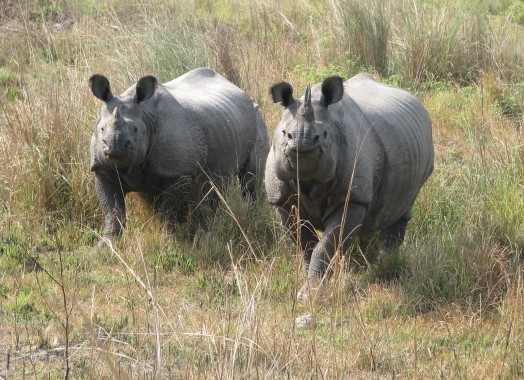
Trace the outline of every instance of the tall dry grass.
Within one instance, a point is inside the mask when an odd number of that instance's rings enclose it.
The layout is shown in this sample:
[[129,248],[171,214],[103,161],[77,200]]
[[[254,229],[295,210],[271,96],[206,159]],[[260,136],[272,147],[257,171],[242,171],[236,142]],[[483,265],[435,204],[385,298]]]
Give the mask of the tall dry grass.
[[464,84],[479,80],[483,72],[496,72],[503,78],[513,81],[521,81],[522,51],[521,26],[511,21],[512,13],[495,17],[489,13],[489,1],[475,2],[466,1],[458,2],[446,2],[437,6],[435,2],[404,0],[381,2],[372,1],[358,2],[351,0],[334,0],[330,3],[334,18],[334,34],[339,45],[340,53],[350,59],[357,59],[363,66],[372,68],[383,75],[398,74],[408,79],[417,86],[420,82],[451,80]]

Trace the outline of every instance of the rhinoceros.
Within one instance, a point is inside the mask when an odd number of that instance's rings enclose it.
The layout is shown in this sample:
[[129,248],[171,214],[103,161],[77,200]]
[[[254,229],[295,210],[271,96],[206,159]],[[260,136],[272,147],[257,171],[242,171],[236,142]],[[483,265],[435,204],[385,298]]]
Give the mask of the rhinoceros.
[[[417,98],[404,90],[380,83],[364,72],[346,81],[337,76],[327,78],[311,88],[307,86],[304,97],[294,100],[292,86],[284,82],[273,85],[270,90],[273,101],[285,107],[281,120],[275,132],[266,164],[265,186],[269,202],[275,206],[282,223],[303,251],[307,280],[296,296],[304,300],[332,274],[331,262],[336,252],[343,253],[348,249],[353,237],[380,231],[379,243],[380,253],[393,252],[402,244],[417,194],[433,171],[434,157],[431,121],[424,107]],[[320,239],[315,231],[324,231]]]
[[[254,195],[257,185],[257,177],[263,178],[269,142],[267,127],[256,105],[245,92],[209,68],[197,68],[167,83],[160,84],[154,76],[145,76],[117,97],[111,93],[109,80],[102,75],[93,75],[90,79],[92,94],[104,102],[91,139],[91,169],[95,174],[95,188],[105,219],[104,239],[120,235],[126,221],[125,194],[136,191],[163,215],[177,214],[177,220],[183,219],[185,213],[183,196],[192,190],[194,182],[211,180],[219,183],[238,174],[246,196]],[[103,246],[104,238],[98,245]]]

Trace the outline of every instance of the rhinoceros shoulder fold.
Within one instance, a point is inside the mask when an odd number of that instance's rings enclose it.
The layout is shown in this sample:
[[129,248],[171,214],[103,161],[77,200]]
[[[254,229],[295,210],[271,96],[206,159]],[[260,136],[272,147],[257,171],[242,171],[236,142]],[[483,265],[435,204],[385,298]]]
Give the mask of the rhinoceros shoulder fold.
[[410,118],[409,127],[417,125],[427,127],[430,122],[427,112],[422,104],[414,95],[403,89],[385,84],[377,81],[370,74],[360,74],[345,82],[345,91],[360,108],[371,123],[376,123],[382,120],[390,121],[395,125],[399,118]]

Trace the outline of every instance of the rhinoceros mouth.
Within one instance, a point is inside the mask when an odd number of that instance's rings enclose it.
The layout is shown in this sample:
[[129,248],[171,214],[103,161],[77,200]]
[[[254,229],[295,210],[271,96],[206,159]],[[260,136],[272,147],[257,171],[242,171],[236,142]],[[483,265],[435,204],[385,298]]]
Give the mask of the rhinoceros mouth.
[[287,157],[289,165],[294,171],[303,172],[308,172],[314,170],[317,166],[320,156],[320,148],[314,149],[316,150],[305,152],[297,152],[290,149],[287,153]]
[[130,151],[129,150],[125,150],[123,151],[105,151],[104,154],[107,160],[122,160],[129,156],[130,155]]
[[132,146],[120,147],[116,146],[114,147],[108,146],[107,145],[103,147],[102,151],[105,157],[109,159],[120,159],[130,155],[133,149],[133,147]]
[[106,158],[111,159],[119,159],[128,155],[128,152],[113,152],[111,153],[105,153]]
[[120,168],[128,166],[129,162],[131,158],[131,153],[130,149],[125,151],[108,151],[104,152],[103,156],[103,160],[108,164],[111,166],[115,166]]

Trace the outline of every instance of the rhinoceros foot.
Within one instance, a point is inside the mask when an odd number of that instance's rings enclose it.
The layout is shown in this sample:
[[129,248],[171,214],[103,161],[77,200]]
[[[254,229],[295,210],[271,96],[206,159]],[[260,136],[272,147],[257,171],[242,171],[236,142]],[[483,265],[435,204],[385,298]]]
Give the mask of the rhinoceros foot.
[[111,242],[108,237],[103,237],[105,238],[101,238],[98,243],[94,246],[94,251],[97,252],[109,251],[112,249],[112,245]]
[[318,293],[322,286],[322,281],[318,278],[308,278],[297,294],[297,300],[301,301],[305,301],[309,299],[315,299]]

